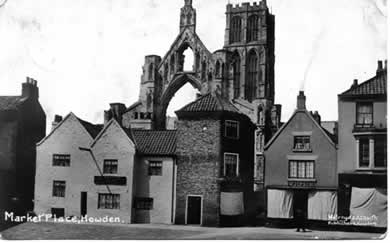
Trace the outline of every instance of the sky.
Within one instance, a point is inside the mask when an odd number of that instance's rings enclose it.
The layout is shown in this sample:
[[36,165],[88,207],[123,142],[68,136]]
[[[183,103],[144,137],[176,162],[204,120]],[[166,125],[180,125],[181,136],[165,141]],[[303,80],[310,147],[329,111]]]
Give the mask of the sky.
[[[179,17],[180,9],[184,4],[184,0],[33,0],[0,0],[0,95],[20,95],[21,85],[28,76],[37,80],[40,91],[40,101],[46,113],[49,127],[55,114],[66,115],[71,111],[81,118],[96,123],[103,123],[103,110],[109,109],[109,103],[120,102],[129,106],[138,100],[140,79],[145,56],[152,54],[164,56],[179,32]],[[318,110],[323,120],[337,120],[337,95],[351,87],[353,79],[359,79],[359,83],[375,75],[378,60],[387,59],[387,0],[267,0],[269,7],[276,19],[275,40],[275,103],[282,104],[282,121],[286,121],[294,111],[299,90],[304,90],[307,98],[307,106],[309,110]],[[205,45],[212,52],[223,47],[224,39],[226,0],[193,0],[193,5],[197,11],[197,32]],[[190,85],[186,85],[175,96],[168,109],[169,115],[192,100],[196,92]],[[229,0],[233,4],[246,1]]]

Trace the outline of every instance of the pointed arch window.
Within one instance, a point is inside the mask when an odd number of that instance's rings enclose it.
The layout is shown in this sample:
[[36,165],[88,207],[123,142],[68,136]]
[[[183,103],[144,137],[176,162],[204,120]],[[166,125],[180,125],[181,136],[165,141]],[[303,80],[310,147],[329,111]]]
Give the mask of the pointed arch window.
[[232,65],[233,69],[233,84],[234,94],[234,98],[239,98],[240,94],[240,82],[241,72],[240,74],[241,68],[241,63],[240,56],[236,53],[233,57],[233,61]]
[[258,25],[259,21],[258,15],[251,15],[248,19],[247,37],[247,41],[249,42],[253,41],[257,41],[258,39],[259,23]]
[[206,78],[206,63],[204,60],[202,63],[202,69],[201,67],[202,70],[201,77],[204,81]]
[[255,51],[251,51],[249,54],[248,58],[247,69],[247,76],[245,86],[245,99],[249,101],[250,103],[256,96],[256,87],[258,76],[258,71],[259,73],[258,66],[258,59],[257,55]]
[[240,16],[236,16],[231,19],[230,30],[230,43],[234,43],[242,41],[241,40],[241,29],[242,21]]
[[175,55],[173,54],[170,59],[170,73],[171,75],[175,73]]
[[168,63],[165,63],[164,66],[164,79],[167,83],[168,79]]
[[149,63],[148,76],[149,80],[153,80],[154,65],[152,62],[150,65]]
[[218,79],[220,76],[220,62],[218,61],[216,62],[215,71],[215,75]]

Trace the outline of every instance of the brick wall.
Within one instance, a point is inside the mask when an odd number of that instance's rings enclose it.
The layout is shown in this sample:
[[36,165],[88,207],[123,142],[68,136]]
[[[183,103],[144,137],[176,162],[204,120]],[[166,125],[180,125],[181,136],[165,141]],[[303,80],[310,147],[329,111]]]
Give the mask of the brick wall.
[[188,195],[198,195],[203,196],[202,225],[217,226],[219,223],[219,186],[217,180],[220,173],[219,169],[220,153],[220,121],[216,120],[197,120],[193,121],[185,120],[178,120],[177,155],[177,175],[176,198],[176,211],[175,224],[185,224],[186,202]]

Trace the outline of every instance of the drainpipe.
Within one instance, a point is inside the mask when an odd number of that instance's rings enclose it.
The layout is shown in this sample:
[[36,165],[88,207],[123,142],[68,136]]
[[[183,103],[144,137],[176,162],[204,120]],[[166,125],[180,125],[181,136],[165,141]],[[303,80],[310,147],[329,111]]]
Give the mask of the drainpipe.
[[78,148],[82,151],[89,152],[99,172],[99,173],[103,179],[103,181],[109,193],[112,194],[112,193],[108,185],[105,180],[105,178],[102,172],[99,167],[95,157],[91,149],[89,148],[84,148],[80,147]]

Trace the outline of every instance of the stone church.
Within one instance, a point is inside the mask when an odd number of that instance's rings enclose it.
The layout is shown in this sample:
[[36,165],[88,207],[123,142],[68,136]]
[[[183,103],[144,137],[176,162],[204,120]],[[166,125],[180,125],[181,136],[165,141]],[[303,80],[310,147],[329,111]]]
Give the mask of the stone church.
[[[251,4],[245,3],[234,5],[230,4],[226,5],[226,32],[222,49],[210,52],[196,33],[196,11],[192,4],[192,0],[186,0],[180,12],[180,31],[165,56],[149,55],[145,57],[138,101],[125,110],[123,117],[123,125],[127,127],[158,130],[166,130],[166,112],[171,99],[180,88],[189,82],[202,96],[211,92],[218,93],[222,98],[231,102],[242,113],[248,116],[256,126],[255,135],[255,151],[253,156],[255,163],[255,190],[261,190],[263,186],[264,163],[263,152],[263,146],[280,127],[281,105],[274,104],[275,85],[274,80],[275,16],[270,13],[265,0]],[[191,71],[184,70],[185,52],[189,47],[194,53],[194,64]]]

